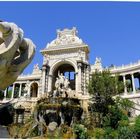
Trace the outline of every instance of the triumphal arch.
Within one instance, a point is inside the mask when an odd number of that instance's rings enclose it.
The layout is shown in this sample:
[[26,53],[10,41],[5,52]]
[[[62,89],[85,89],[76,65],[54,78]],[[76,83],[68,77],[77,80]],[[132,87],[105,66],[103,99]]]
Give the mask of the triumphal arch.
[[77,32],[76,28],[71,29],[73,30],[65,29],[63,31],[57,30],[57,38],[51,42],[47,44],[46,48],[40,51],[43,55],[43,59],[42,76],[42,94],[47,93],[51,93],[55,89],[55,85],[56,79],[59,75],[63,75],[64,77],[68,79],[70,88],[74,93],[75,91],[76,96],[79,97],[83,95],[87,95],[88,93],[86,87],[87,82],[88,84],[89,78],[89,69],[88,56],[89,50],[88,45],[87,45],[77,36]]

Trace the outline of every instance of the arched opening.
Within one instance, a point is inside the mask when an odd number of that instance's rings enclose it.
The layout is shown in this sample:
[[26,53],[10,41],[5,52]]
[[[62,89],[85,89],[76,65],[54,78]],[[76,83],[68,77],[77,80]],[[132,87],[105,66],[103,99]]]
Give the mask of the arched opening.
[[35,82],[31,84],[30,88],[30,92],[31,94],[30,93],[31,97],[37,97],[38,93],[38,84]]
[[52,87],[53,91],[55,88],[55,83],[57,76],[58,78],[58,72],[59,74],[63,74],[63,76],[69,80],[70,84],[69,85],[70,89],[75,90],[75,71],[74,67],[70,64],[62,64],[60,65],[54,70],[53,75],[53,79],[52,84],[53,82]]

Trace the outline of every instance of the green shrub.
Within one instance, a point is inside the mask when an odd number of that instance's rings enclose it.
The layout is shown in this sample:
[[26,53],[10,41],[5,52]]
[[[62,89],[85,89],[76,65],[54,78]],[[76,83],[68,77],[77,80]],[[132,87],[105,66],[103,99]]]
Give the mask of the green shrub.
[[94,134],[94,138],[101,139],[105,138],[104,137],[104,132],[105,134],[104,129],[100,128],[95,128],[93,134],[94,132],[93,136]]
[[120,120],[119,123],[120,128],[121,127],[130,125],[129,124],[129,120]]
[[104,132],[104,138],[109,139],[117,139],[118,138],[118,134],[117,131],[110,127],[106,127],[104,130],[105,134]]
[[[106,127],[112,127],[113,129],[117,129],[119,125],[119,123],[127,123],[127,120],[129,123],[128,118],[128,116],[123,113],[122,110],[119,109],[117,105],[112,105],[110,106],[109,107],[109,111],[107,115],[103,117],[103,126]],[[121,122],[122,120],[126,122]]]
[[83,127],[85,126],[80,124],[75,124],[73,128],[73,130],[75,134],[77,139],[84,139],[88,138],[87,133],[87,128]]
[[139,140],[140,136],[140,115],[136,117],[134,126],[134,130],[136,134],[136,136]]
[[121,126],[123,127],[118,127],[118,138],[121,139],[132,139],[136,138],[135,135],[134,131],[132,126]]

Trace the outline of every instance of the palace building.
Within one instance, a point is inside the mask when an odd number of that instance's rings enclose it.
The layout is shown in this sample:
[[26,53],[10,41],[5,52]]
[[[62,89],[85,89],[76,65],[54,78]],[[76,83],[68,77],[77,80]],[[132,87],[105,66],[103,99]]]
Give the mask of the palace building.
[[[140,60],[136,63],[127,65],[123,65],[118,67],[114,66],[107,68],[103,68],[100,57],[96,59],[94,64],[90,64],[88,60],[89,48],[87,44],[85,44],[83,40],[78,37],[76,28],[71,29],[57,30],[57,36],[54,40],[47,44],[45,48],[40,51],[43,57],[43,63],[40,69],[37,63],[34,67],[33,72],[29,75],[20,75],[14,83],[10,87],[5,90],[4,98],[3,103],[11,99],[11,102],[15,102],[15,106],[22,106],[26,109],[27,107],[28,109],[33,106],[32,102],[36,102],[38,98],[45,96],[57,96],[53,94],[57,89],[62,92],[68,91],[67,95],[60,95],[65,96],[72,97],[80,99],[83,107],[87,107],[90,96],[87,89],[87,85],[89,81],[91,74],[96,70],[101,71],[105,69],[109,69],[112,75],[119,74],[120,80],[124,82],[124,85],[126,85],[126,81],[129,81],[130,85],[129,87],[124,86],[124,92],[120,95],[124,98],[128,98],[135,102],[135,107],[136,109],[133,115],[137,115],[140,114],[139,108],[140,100]],[[9,89],[13,90],[10,98],[6,98]]]

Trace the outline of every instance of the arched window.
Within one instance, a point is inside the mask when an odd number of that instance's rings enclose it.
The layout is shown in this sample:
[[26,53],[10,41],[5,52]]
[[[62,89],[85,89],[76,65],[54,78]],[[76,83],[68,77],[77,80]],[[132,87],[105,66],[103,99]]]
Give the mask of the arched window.
[[31,94],[30,93],[31,97],[37,97],[38,93],[38,84],[35,82],[31,84],[30,88],[30,92]]

